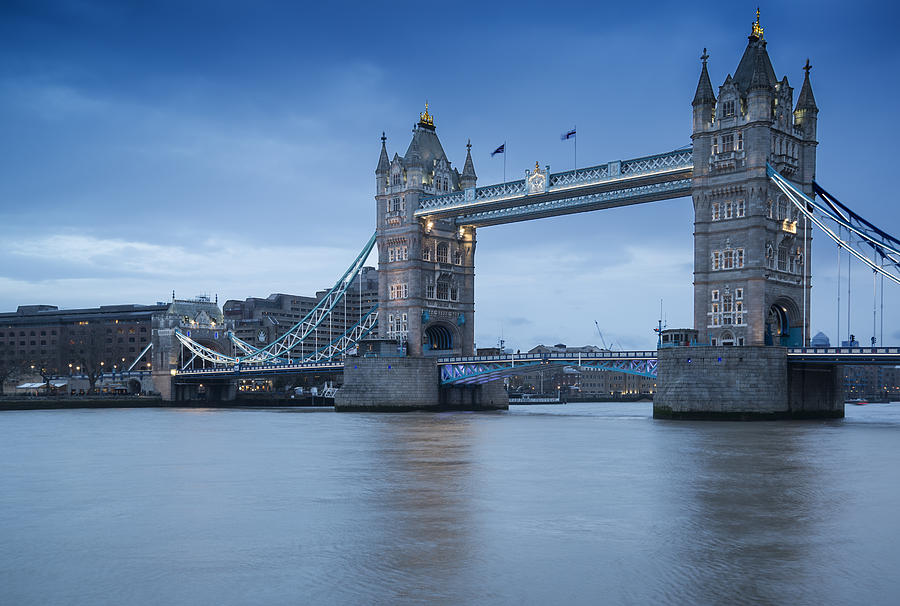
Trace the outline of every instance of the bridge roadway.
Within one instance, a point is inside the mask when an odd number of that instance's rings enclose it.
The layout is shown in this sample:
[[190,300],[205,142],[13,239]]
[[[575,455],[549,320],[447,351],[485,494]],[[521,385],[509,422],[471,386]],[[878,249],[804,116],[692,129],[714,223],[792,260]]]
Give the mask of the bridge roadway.
[[423,198],[414,216],[424,219],[453,219],[456,224],[478,227],[643,203],[686,196],[691,194],[693,163],[693,149],[687,148],[651,156],[610,162],[600,165],[556,173],[536,169],[524,179]]
[[[630,351],[605,351],[593,353],[520,353],[483,356],[456,356],[435,358],[441,369],[441,383],[446,384],[479,384],[509,376],[541,371],[549,365],[576,366],[652,377],[656,376],[657,350],[634,350]],[[850,365],[900,365],[900,347],[856,348],[844,347],[814,348],[788,348],[787,356],[788,362]],[[229,368],[189,369],[175,372],[178,378],[237,378],[262,377],[283,374],[343,372],[344,360],[282,364],[241,365]],[[734,348],[734,353],[739,353],[741,348]]]

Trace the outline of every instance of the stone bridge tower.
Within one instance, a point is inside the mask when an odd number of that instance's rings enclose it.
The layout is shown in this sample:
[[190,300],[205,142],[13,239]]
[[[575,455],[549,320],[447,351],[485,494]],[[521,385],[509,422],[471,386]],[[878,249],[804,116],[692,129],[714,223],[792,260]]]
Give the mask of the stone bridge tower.
[[379,259],[379,338],[395,340],[410,356],[470,355],[474,354],[474,277],[475,231],[473,227],[457,227],[452,219],[423,222],[413,216],[422,198],[446,194],[476,187],[476,176],[469,146],[462,173],[452,167],[437,136],[433,118],[426,106],[414,128],[412,139],[404,156],[389,159],[383,135],[381,152],[376,170],[376,237]]
[[693,101],[693,201],[695,213],[694,265],[694,326],[699,331],[698,341],[718,345],[768,345],[799,346],[809,341],[811,227],[765,175],[767,162],[811,196],[816,163],[816,125],[818,112],[809,79],[809,62],[796,106],[787,77],[777,80],[767,51],[758,11],[746,48],[734,75],[727,75],[716,96],[711,86],[704,49],[700,78]]

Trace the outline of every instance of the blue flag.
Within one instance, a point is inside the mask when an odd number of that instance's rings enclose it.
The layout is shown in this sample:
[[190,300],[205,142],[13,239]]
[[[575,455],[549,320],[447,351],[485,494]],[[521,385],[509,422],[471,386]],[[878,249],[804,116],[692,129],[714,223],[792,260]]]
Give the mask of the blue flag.
[[562,134],[561,135],[561,140],[568,140],[568,139],[576,137],[576,129],[574,128]]
[[505,153],[505,143],[496,148],[491,154],[491,158],[492,157],[497,154],[501,154]]

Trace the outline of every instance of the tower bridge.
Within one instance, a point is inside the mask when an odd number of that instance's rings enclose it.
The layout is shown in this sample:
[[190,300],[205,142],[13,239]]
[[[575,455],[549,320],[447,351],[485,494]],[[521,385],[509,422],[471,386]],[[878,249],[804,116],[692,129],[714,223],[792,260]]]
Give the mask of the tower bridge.
[[[179,337],[195,354],[223,365],[262,364],[272,373],[275,367],[342,359],[366,336],[397,344],[404,357],[357,357],[344,366],[344,386],[335,398],[337,408],[367,410],[443,406],[494,408],[506,406],[495,379],[545,363],[573,364],[573,360],[485,359],[474,357],[474,273],[477,230],[488,226],[691,196],[694,209],[694,346],[576,361],[578,365],[656,374],[660,383],[654,407],[659,416],[773,415],[840,416],[843,410],[835,365],[851,360],[896,361],[896,350],[857,352],[842,350],[821,355],[808,349],[811,300],[811,246],[814,227],[876,272],[900,285],[900,242],[834,199],[815,181],[818,109],[812,89],[808,60],[797,99],[787,77],[776,78],[758,13],[739,63],[714,92],[708,69],[709,54],[704,50],[692,105],[692,146],[640,158],[616,160],[556,173],[538,163],[519,180],[479,187],[469,143],[461,171],[453,167],[440,142],[434,117],[425,105],[405,153],[389,155],[384,134],[375,173],[376,234],[321,305],[276,343],[260,349],[235,341],[241,355],[210,354]],[[340,299],[374,244],[378,250],[379,302],[362,325],[306,360],[293,360],[290,352],[318,326]]]

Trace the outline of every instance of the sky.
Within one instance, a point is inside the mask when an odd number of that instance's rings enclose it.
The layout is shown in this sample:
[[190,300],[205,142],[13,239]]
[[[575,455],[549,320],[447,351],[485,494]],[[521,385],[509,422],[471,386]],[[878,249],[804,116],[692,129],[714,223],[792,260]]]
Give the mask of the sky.
[[[757,4],[676,2],[616,3],[338,3],[191,1],[126,2],[3,0],[0,14],[0,312],[25,304],[53,304],[63,308],[161,301],[210,293],[221,302],[277,292],[308,294],[333,285],[375,229],[374,175],[383,131],[391,154],[404,153],[426,99],[448,158],[461,170],[469,138],[480,186],[503,181],[503,156],[489,156],[505,140],[507,179],[518,178],[537,161],[556,171],[574,167],[573,146],[558,135],[577,125],[579,167],[668,151],[690,144],[691,104],[705,47],[714,89],[734,70],[745,47]],[[476,259],[476,343],[493,347],[502,335],[508,346],[524,350],[540,343],[601,344],[595,321],[607,343],[624,348],[653,348],[660,307],[669,327],[692,325],[692,203],[683,199],[479,229]],[[762,2],[761,19],[775,71],[799,92],[806,57],[812,62],[811,82],[820,111],[817,180],[834,195],[889,233],[900,233],[900,209],[891,185],[900,130],[893,106],[900,93],[896,28],[900,10],[893,2]],[[813,246],[812,332],[824,331],[834,343],[838,319],[847,338],[846,257],[839,311],[836,249],[818,233]],[[867,343],[873,328],[872,276],[856,265],[849,314],[853,333]],[[900,344],[900,287],[884,286],[884,342]]]

